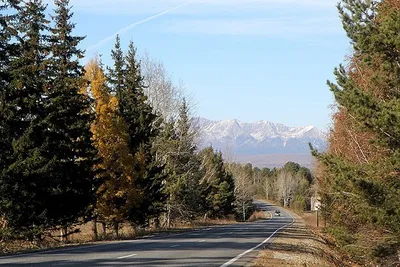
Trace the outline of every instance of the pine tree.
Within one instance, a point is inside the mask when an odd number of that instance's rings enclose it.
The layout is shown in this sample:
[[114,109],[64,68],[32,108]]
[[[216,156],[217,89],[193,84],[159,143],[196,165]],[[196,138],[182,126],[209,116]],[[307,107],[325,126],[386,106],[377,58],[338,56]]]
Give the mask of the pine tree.
[[119,110],[121,115],[125,120],[128,126],[129,142],[129,149],[139,159],[138,162],[137,170],[143,170],[143,174],[141,174],[136,182],[137,188],[140,192],[142,197],[138,207],[132,207],[130,215],[130,221],[140,225],[145,224],[150,218],[157,218],[159,214],[163,211],[163,203],[165,199],[163,188],[163,181],[165,177],[163,165],[156,159],[153,144],[159,132],[159,119],[154,113],[152,108],[147,101],[147,98],[144,93],[144,88],[143,77],[140,70],[140,65],[137,59],[136,49],[131,41],[125,60],[125,87],[120,94]]
[[166,163],[169,176],[166,182],[166,189],[169,196],[168,205],[168,214],[167,218],[168,224],[175,218],[187,219],[192,218],[203,210],[203,202],[201,196],[200,181],[202,175],[200,169],[200,160],[196,152],[197,147],[195,141],[195,133],[192,127],[192,121],[189,115],[189,106],[184,98],[179,108],[179,117],[170,133],[170,138],[168,151],[166,154]]
[[112,93],[117,96],[118,99],[121,99],[121,94],[124,88],[125,72],[124,66],[125,66],[124,56],[121,47],[120,39],[119,35],[117,35],[115,44],[114,48],[111,52],[111,57],[113,61],[113,66],[112,68],[108,68],[108,83],[110,84],[110,88]]
[[84,82],[84,68],[78,63],[83,56],[83,52],[77,47],[84,38],[71,35],[75,26],[71,21],[73,14],[69,5],[69,0],[55,0],[56,9],[53,17],[54,25],[51,29],[50,43],[51,47],[51,58],[49,62],[50,79],[46,93],[47,97],[46,108],[46,129],[43,134],[46,140],[44,146],[46,157],[51,163],[51,192],[48,197],[48,209],[47,214],[53,226],[59,225],[65,227],[75,223],[78,219],[89,215],[89,206],[94,203],[96,188],[93,167],[96,153],[91,141],[90,125],[93,117],[89,110],[90,100],[88,96],[78,93]]
[[[400,202],[398,197],[400,185],[398,171],[400,167],[400,108],[399,104],[400,42],[397,34],[400,30],[400,4],[397,0],[367,1],[345,0],[339,7],[345,29],[354,49],[349,68],[341,66],[335,70],[337,84],[328,83],[337,103],[338,107],[329,150],[324,154],[314,153],[323,165],[323,174],[320,179],[323,208],[323,213],[330,226],[329,230],[335,235],[340,244],[347,248],[352,247],[353,257],[361,262],[374,258],[383,265],[392,265],[400,246]],[[350,132],[350,139],[340,139],[338,133]],[[352,151],[347,147],[356,147]]]
[[[12,42],[12,38],[19,38],[18,33],[13,25],[18,19],[16,14],[18,7],[17,1],[0,1],[0,82],[0,152],[0,193],[7,187],[8,180],[6,175],[8,167],[12,161],[12,154],[13,150],[12,146],[13,134],[11,130],[11,126],[10,121],[16,120],[12,111],[13,107],[9,102],[9,92],[11,88],[10,84],[12,80],[11,71],[11,62],[18,54],[20,50],[18,44]],[[10,199],[10,195],[0,194],[0,215],[3,219],[5,215],[1,208],[9,203]]]
[[204,171],[204,176],[201,181],[202,191],[202,197],[204,198],[206,205],[204,207],[211,217],[221,217],[233,214],[235,198],[234,195],[234,181],[232,175],[226,171],[221,152],[214,152],[213,148],[209,147],[200,152],[200,156],[202,159],[202,168]]
[[0,14],[0,137],[0,151],[2,152],[0,155],[0,173],[7,168],[7,161],[12,150],[11,141],[12,143],[12,138],[9,126],[7,122],[8,120],[8,116],[12,116],[10,108],[11,108],[8,104],[8,93],[12,79],[11,74],[11,67],[10,65],[13,58],[17,56],[20,50],[18,44],[12,42],[11,38],[18,38],[18,33],[13,25],[17,18],[16,12],[18,7],[18,1],[2,1],[0,8],[1,13]]
[[33,0],[20,7],[18,12],[17,31],[21,34],[16,40],[16,44],[20,50],[17,56],[11,57],[10,68],[11,80],[7,88],[3,103],[4,115],[2,122],[2,128],[7,131],[8,142],[12,140],[12,147],[7,157],[7,162],[2,166],[0,190],[1,199],[0,208],[9,226],[21,234],[30,232],[31,239],[36,230],[40,231],[51,223],[47,218],[48,209],[49,181],[50,163],[45,157],[42,148],[43,142],[42,133],[45,128],[43,123],[45,115],[45,87],[47,83],[46,60],[49,50],[46,41],[47,37],[42,33],[48,30],[48,22],[44,16],[45,7],[40,0]]

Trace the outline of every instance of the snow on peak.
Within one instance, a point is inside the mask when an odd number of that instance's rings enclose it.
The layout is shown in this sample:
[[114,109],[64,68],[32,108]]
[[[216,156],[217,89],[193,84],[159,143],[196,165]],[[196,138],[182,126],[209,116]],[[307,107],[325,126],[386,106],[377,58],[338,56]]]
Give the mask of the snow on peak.
[[290,127],[282,124],[265,121],[260,121],[252,123],[248,123],[237,120],[231,120],[213,121],[202,118],[196,118],[197,124],[203,144],[207,145],[211,144],[216,148],[222,150],[229,147],[236,151],[240,151],[251,154],[258,153],[267,153],[271,151],[275,153],[296,152],[309,152],[308,143],[312,143],[315,148],[322,148],[326,147],[326,135],[313,126],[299,127]]

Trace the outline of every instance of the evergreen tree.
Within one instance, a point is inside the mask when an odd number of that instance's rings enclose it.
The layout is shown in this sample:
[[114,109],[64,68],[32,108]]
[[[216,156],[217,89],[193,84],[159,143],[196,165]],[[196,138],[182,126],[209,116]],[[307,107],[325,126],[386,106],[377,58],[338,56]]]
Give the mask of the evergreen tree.
[[93,117],[89,110],[90,100],[88,96],[78,93],[84,82],[84,68],[78,63],[83,56],[83,52],[77,47],[84,38],[71,35],[75,26],[71,21],[73,14],[69,5],[69,0],[55,0],[55,16],[53,16],[54,25],[51,29],[50,43],[51,47],[51,59],[49,63],[50,76],[51,80],[47,89],[46,116],[45,120],[46,130],[42,133],[46,139],[44,144],[45,154],[51,165],[51,181],[49,185],[48,206],[47,214],[53,226],[59,225],[66,227],[74,223],[80,218],[88,215],[88,208],[94,202],[96,189],[93,168],[96,153],[91,142],[90,125]]
[[7,160],[9,159],[12,148],[11,142],[13,137],[12,137],[8,123],[9,116],[13,116],[10,109],[12,106],[8,105],[8,94],[10,89],[10,84],[12,80],[10,63],[18,54],[20,50],[18,44],[11,41],[12,38],[18,38],[18,33],[13,25],[17,19],[16,13],[18,6],[18,1],[2,1],[0,5],[0,80],[0,149],[1,153],[0,156],[0,178],[1,176],[1,172],[8,167]]
[[[400,166],[400,111],[399,107],[400,41],[397,34],[400,30],[400,2],[396,0],[372,1],[346,0],[339,6],[344,28],[353,45],[354,52],[349,69],[341,66],[335,70],[337,84],[328,83],[338,105],[338,112],[335,116],[335,123],[332,133],[333,137],[342,132],[341,127],[346,126],[346,132],[351,132],[352,139],[342,140],[342,144],[337,144],[338,139],[331,138],[329,152],[322,154],[314,153],[323,165],[323,175],[319,178],[323,207],[323,214],[330,225],[329,229],[343,247],[352,248],[353,257],[361,262],[374,258],[384,266],[392,265],[400,247],[400,206],[399,195],[400,181],[398,173]],[[339,150],[334,148],[357,147],[355,152],[348,149]],[[368,139],[358,142],[360,136]],[[346,122],[341,118],[348,118]]]
[[192,121],[189,114],[189,106],[184,98],[179,108],[179,117],[175,126],[175,135],[176,141],[174,142],[175,146],[171,152],[171,170],[174,175],[169,178],[173,178],[169,181],[170,193],[175,197],[171,199],[175,202],[171,207],[175,207],[175,213],[179,213],[185,217],[191,217],[203,211],[203,202],[201,196],[200,181],[202,176],[200,170],[200,160],[196,153],[195,133],[192,126]]
[[98,155],[101,160],[95,167],[99,171],[97,177],[102,183],[97,193],[97,201],[95,207],[95,212],[99,220],[106,224],[111,224],[114,228],[116,235],[118,235],[119,224],[125,221],[128,217],[130,209],[138,203],[139,195],[136,189],[136,182],[138,174],[134,169],[136,160],[134,156],[130,152],[128,145],[129,140],[128,129],[127,125],[118,112],[119,103],[117,98],[111,94],[106,85],[106,78],[99,59],[94,59],[87,64],[85,76],[90,83],[89,91],[94,99],[94,108],[96,113],[96,117],[91,127],[93,135],[93,142],[98,151]]
[[202,188],[202,195],[206,202],[205,208],[212,217],[222,217],[233,213],[235,200],[234,193],[235,184],[232,175],[226,171],[222,157],[222,152],[215,153],[212,147],[208,147],[200,152],[200,156],[202,159],[202,168],[205,174],[201,182]]
[[17,56],[11,57],[10,68],[11,81],[6,88],[6,93],[2,95],[2,108],[4,112],[2,119],[2,131],[6,131],[7,142],[13,142],[10,150],[6,149],[7,161],[3,163],[0,182],[0,193],[1,197],[0,208],[9,226],[20,233],[31,232],[42,229],[50,224],[47,216],[48,210],[48,197],[50,189],[49,184],[50,163],[44,155],[42,134],[44,130],[45,104],[45,88],[48,77],[46,59],[49,49],[46,41],[47,37],[42,33],[48,31],[48,22],[45,17],[44,12],[46,8],[40,0],[34,0],[28,2],[20,7],[18,13],[17,30],[20,34],[16,41],[20,51]]
[[121,94],[124,89],[125,73],[125,62],[123,53],[121,47],[120,39],[119,35],[117,35],[115,44],[114,48],[111,52],[111,57],[113,61],[113,66],[112,68],[108,68],[108,83],[110,84],[110,88],[112,93],[117,96],[118,100],[122,98]]
[[129,216],[131,221],[137,224],[142,225],[152,218],[156,218],[163,210],[163,203],[165,199],[163,188],[163,181],[165,177],[162,164],[156,160],[153,144],[159,132],[158,118],[154,113],[152,107],[148,104],[147,99],[144,93],[144,84],[140,69],[140,65],[136,57],[136,49],[131,41],[125,60],[125,86],[120,93],[119,106],[119,112],[124,119],[128,126],[129,144],[129,149],[138,159],[136,169],[142,173],[136,182],[137,188],[142,196],[141,200],[138,206],[132,208]]

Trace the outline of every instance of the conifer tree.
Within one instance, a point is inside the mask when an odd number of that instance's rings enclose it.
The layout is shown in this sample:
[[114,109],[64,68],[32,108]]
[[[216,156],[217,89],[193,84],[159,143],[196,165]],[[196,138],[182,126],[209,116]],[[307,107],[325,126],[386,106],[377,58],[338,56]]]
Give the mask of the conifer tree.
[[83,56],[83,52],[77,47],[84,37],[73,36],[73,31],[75,24],[71,22],[73,14],[69,5],[69,0],[55,0],[55,14],[52,18],[55,24],[51,29],[50,43],[51,49],[51,58],[49,62],[49,75],[51,79],[46,90],[47,99],[46,106],[46,129],[43,134],[46,139],[44,146],[46,156],[51,163],[51,180],[52,192],[49,199],[47,216],[52,219],[52,225],[60,225],[65,227],[88,215],[88,208],[94,202],[96,189],[93,168],[96,153],[91,141],[90,125],[93,117],[89,110],[90,100],[88,96],[78,93],[84,82],[84,70],[79,61]]
[[9,116],[13,116],[10,113],[12,107],[8,105],[8,92],[10,89],[10,84],[12,80],[11,73],[11,66],[10,66],[12,59],[16,57],[20,50],[18,44],[11,41],[12,38],[18,38],[18,33],[13,25],[17,18],[16,12],[18,7],[18,1],[2,1],[0,5],[0,80],[0,151],[3,151],[0,155],[0,174],[7,166],[7,160],[9,158],[12,148],[11,144],[12,138],[8,123]]
[[113,67],[109,67],[108,70],[108,82],[110,85],[110,91],[120,99],[121,98],[121,94],[124,88],[125,74],[125,68],[124,70],[125,65],[124,56],[121,47],[120,39],[119,35],[117,35],[114,48],[111,52],[111,57],[113,61]]
[[164,168],[156,159],[153,144],[159,132],[159,121],[152,108],[147,101],[147,97],[144,93],[144,88],[143,77],[140,70],[140,65],[137,59],[136,49],[131,41],[125,60],[125,86],[120,94],[119,111],[128,126],[129,146],[131,153],[135,154],[138,159],[136,169],[142,171],[142,175],[139,176],[136,182],[137,188],[142,196],[141,200],[138,206],[131,209],[130,216],[130,221],[140,225],[145,224],[149,219],[157,217],[163,210],[163,204],[165,197],[163,190],[163,180],[165,179]]
[[[334,234],[341,245],[346,248],[352,248],[353,257],[363,263],[367,260],[375,259],[379,264],[387,266],[392,265],[400,247],[400,204],[399,197],[400,139],[399,79],[400,69],[400,42],[397,34],[400,30],[400,2],[396,0],[372,1],[344,0],[339,7],[344,27],[355,51],[348,68],[341,66],[335,70],[337,83],[328,83],[338,105],[338,111],[334,118],[335,122],[328,152],[323,154],[314,153],[323,165],[323,171],[319,178],[324,215],[330,226],[328,229]],[[349,139],[340,138],[340,133],[350,133]],[[356,147],[352,151],[347,147]]]
[[205,201],[205,210],[213,217],[221,217],[233,214],[235,201],[234,192],[235,187],[233,177],[225,168],[221,152],[215,153],[212,147],[208,147],[200,152],[200,156],[202,159],[202,167],[204,175],[201,181],[202,191],[202,196]]
[[128,217],[130,209],[137,204],[139,197],[137,192],[135,183],[138,175],[134,168],[136,159],[130,152],[128,145],[129,138],[128,133],[128,128],[124,120],[118,113],[118,99],[112,95],[106,85],[106,78],[99,59],[93,59],[86,65],[86,77],[90,84],[89,90],[94,99],[94,105],[96,114],[96,118],[91,127],[93,135],[93,142],[98,151],[100,162],[96,165],[96,169],[99,170],[97,178],[102,182],[97,193],[97,201],[95,207],[95,211],[99,220],[113,226],[117,237],[118,235],[119,224],[125,221]]
[[193,131],[192,122],[189,112],[189,106],[184,98],[179,108],[179,116],[170,135],[171,140],[170,142],[169,152],[167,152],[166,159],[169,176],[167,180],[167,191],[169,196],[168,205],[168,217],[167,221],[171,223],[171,219],[179,217],[186,219],[194,216],[202,212],[203,206],[203,202],[201,196],[200,180],[202,175],[200,170],[200,161],[196,151],[197,147],[195,141],[195,132]]
[[48,22],[44,14],[46,6],[39,0],[34,0],[21,5],[18,11],[17,31],[21,34],[15,38],[16,44],[20,50],[16,57],[11,57],[10,68],[11,81],[8,85],[4,98],[3,107],[2,129],[7,131],[8,142],[12,141],[12,147],[2,168],[0,183],[0,193],[1,197],[0,208],[9,226],[21,234],[29,232],[32,239],[35,231],[40,237],[40,231],[51,224],[48,215],[48,196],[53,188],[49,188],[51,167],[42,148],[43,142],[42,134],[44,130],[45,104],[45,88],[48,78],[46,58],[49,50],[44,33],[48,30]]

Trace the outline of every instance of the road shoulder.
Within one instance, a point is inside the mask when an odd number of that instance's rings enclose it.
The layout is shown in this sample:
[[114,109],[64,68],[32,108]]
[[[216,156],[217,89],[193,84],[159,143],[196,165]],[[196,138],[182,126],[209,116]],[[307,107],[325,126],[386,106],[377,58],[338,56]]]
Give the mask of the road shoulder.
[[338,253],[328,246],[328,244],[321,238],[312,233],[306,226],[303,220],[297,215],[290,212],[296,222],[281,230],[267,246],[258,254],[257,258],[250,266],[254,267],[269,266],[267,267],[284,266],[293,266],[295,267],[314,266],[318,267],[323,266],[343,266]]

